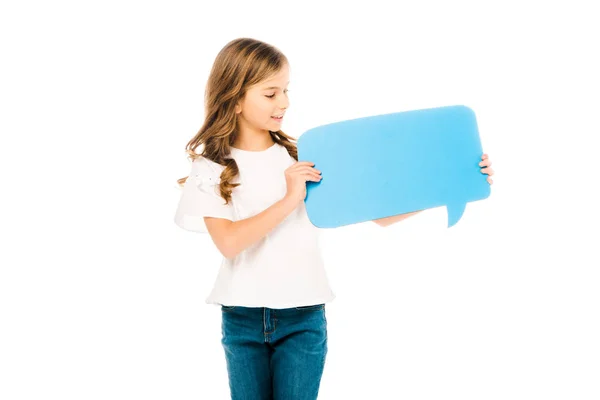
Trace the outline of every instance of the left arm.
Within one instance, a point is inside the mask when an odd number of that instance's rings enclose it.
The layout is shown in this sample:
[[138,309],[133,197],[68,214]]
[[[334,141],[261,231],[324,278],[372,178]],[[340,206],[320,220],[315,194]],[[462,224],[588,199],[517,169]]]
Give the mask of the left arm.
[[392,224],[403,220],[420,212],[424,210],[418,210],[420,211],[416,211],[392,216],[373,220],[373,222],[374,222],[383,227],[385,227]]
[[[372,221],[383,227],[385,227],[392,224],[403,220],[424,210],[420,210],[403,214],[400,214],[384,218],[374,220]],[[491,167],[491,162],[487,154],[482,154],[482,160],[479,164],[480,167],[485,167],[480,170],[481,173],[488,175],[487,180],[490,185],[493,184],[491,177],[494,173],[493,169]]]

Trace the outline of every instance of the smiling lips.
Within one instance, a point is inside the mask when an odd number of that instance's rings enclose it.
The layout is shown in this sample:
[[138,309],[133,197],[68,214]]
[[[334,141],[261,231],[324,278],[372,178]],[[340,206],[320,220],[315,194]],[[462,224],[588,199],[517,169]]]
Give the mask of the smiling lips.
[[276,121],[281,122],[283,117],[283,115],[279,116],[272,116],[271,118],[275,120]]

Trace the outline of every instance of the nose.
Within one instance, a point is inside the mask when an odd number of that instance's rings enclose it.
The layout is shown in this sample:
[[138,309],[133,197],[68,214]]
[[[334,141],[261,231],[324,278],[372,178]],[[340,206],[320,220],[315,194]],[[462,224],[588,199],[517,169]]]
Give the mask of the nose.
[[284,111],[289,107],[289,100],[286,96],[278,105],[281,110]]

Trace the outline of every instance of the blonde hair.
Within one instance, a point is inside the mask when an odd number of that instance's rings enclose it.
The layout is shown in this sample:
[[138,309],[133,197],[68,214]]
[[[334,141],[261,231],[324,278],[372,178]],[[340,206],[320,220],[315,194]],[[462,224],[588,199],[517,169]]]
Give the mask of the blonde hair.
[[[220,192],[227,205],[230,201],[233,188],[239,185],[231,183],[232,179],[238,175],[239,171],[236,161],[232,158],[226,158],[230,153],[230,148],[233,144],[238,134],[237,129],[237,115],[235,111],[235,106],[244,96],[248,88],[270,77],[288,63],[287,58],[277,49],[273,46],[252,38],[238,38],[228,43],[218,54],[214,62],[207,82],[204,99],[205,114],[204,123],[198,132],[187,144],[185,149],[189,159],[193,161],[201,156],[225,167],[220,177]],[[274,142],[285,147],[292,158],[298,161],[296,139],[280,131],[270,133]],[[199,155],[194,151],[200,144],[205,146]],[[188,177],[176,180],[181,188]]]

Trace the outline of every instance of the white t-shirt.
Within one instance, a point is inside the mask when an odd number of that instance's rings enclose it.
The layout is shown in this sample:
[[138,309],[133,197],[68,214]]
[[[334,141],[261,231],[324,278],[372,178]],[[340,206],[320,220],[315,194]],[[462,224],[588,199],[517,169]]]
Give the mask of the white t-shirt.
[[[333,300],[335,296],[329,285],[319,247],[319,229],[312,224],[307,215],[304,202],[300,202],[297,208],[284,220],[264,237],[231,259],[223,258],[215,283],[205,303],[251,307],[287,308],[325,303]],[[263,211],[285,196],[287,189],[284,171],[296,161],[289,154],[284,146],[276,144],[263,151],[249,151],[231,148],[231,157],[235,159],[240,173],[232,182],[242,184],[233,189],[231,202],[227,206],[219,191],[220,174],[225,167],[203,157],[199,158],[192,163],[191,173],[185,183],[175,217],[175,223],[182,228],[193,232],[208,233],[203,218],[207,216],[223,218],[235,221],[251,217]]]

